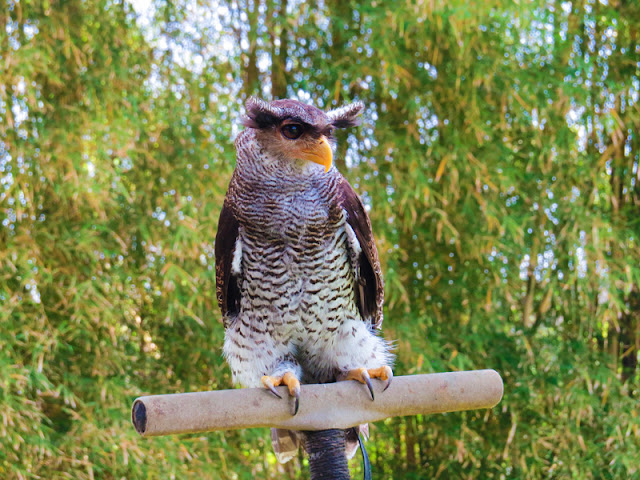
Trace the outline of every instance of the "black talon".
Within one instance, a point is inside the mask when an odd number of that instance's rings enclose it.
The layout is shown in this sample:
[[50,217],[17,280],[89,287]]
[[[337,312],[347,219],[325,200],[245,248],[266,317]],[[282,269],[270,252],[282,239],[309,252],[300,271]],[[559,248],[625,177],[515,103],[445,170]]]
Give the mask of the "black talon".
[[375,397],[372,385],[369,374],[366,370],[363,370],[362,376],[370,392],[372,401],[374,401]]
[[393,374],[391,371],[388,376],[388,379],[386,384],[383,390],[383,392],[387,390],[391,383],[393,378]]
[[271,387],[270,390],[277,398],[282,399],[282,396],[278,393],[274,387]]
[[265,386],[277,397],[281,399],[282,399],[282,397],[277,391],[271,382],[272,381],[268,381],[264,382]]
[[290,385],[289,389],[290,395],[294,397],[295,398],[294,411],[293,415],[295,416],[298,412],[299,408],[300,396],[300,384],[296,381],[292,388]]

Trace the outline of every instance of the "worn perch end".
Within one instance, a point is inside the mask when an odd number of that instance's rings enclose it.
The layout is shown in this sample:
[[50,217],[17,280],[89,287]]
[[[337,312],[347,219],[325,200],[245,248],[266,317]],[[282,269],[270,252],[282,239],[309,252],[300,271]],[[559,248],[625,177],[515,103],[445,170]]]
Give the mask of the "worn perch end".
[[146,413],[146,408],[144,402],[140,399],[136,399],[132,407],[132,422],[136,430],[139,434],[144,435],[146,431],[147,418]]
[[367,389],[357,382],[347,381],[329,384],[303,385],[301,389],[299,412],[292,416],[286,387],[279,387],[283,399],[278,399],[264,389],[241,389],[138,397],[132,407],[132,421],[137,432],[144,436],[150,436],[260,427],[285,428],[295,430],[321,430],[335,428],[345,429],[360,424],[378,421],[389,417],[439,413],[476,409],[491,408],[500,402],[503,394],[503,381],[495,369],[416,375],[396,377],[387,390],[383,391],[386,382],[376,380],[372,382],[376,400],[372,402]]

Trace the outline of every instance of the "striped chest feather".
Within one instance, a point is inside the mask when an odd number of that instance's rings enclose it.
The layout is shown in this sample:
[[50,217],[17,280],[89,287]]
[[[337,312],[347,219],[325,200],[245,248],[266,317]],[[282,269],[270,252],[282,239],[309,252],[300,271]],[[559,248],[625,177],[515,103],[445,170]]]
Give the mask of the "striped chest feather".
[[243,279],[241,286],[242,298],[241,310],[249,312],[271,323],[303,326],[312,323],[323,322],[345,314],[352,318],[356,315],[354,281],[347,245],[347,237],[344,220],[332,231],[327,229],[325,224],[322,229],[282,229],[280,238],[268,237],[255,231],[241,228],[240,237],[242,258],[240,267]]

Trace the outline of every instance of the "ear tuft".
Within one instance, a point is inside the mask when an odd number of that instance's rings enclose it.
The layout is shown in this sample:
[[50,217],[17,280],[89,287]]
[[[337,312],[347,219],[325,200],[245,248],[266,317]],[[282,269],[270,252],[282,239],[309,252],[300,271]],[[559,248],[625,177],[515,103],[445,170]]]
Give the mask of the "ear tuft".
[[279,119],[277,109],[272,108],[269,103],[255,97],[251,97],[245,102],[246,116],[242,122],[246,127],[259,129],[269,127],[278,123]]
[[364,103],[358,101],[351,104],[326,112],[331,124],[336,128],[346,128],[356,126],[361,123],[361,119],[359,116],[364,109]]

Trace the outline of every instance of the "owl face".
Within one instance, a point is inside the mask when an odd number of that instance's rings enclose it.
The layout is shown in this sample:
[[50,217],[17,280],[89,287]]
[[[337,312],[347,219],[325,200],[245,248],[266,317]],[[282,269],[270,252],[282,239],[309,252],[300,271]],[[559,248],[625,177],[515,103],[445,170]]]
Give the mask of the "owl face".
[[247,117],[244,121],[245,126],[256,130],[256,137],[262,148],[273,158],[278,158],[295,163],[305,163],[309,162],[322,166],[325,172],[331,168],[333,156],[332,149],[333,138],[332,133],[335,128],[344,128],[358,124],[358,117],[364,106],[359,102],[326,113],[317,108],[295,100],[278,100],[268,103],[251,97],[246,103]]

